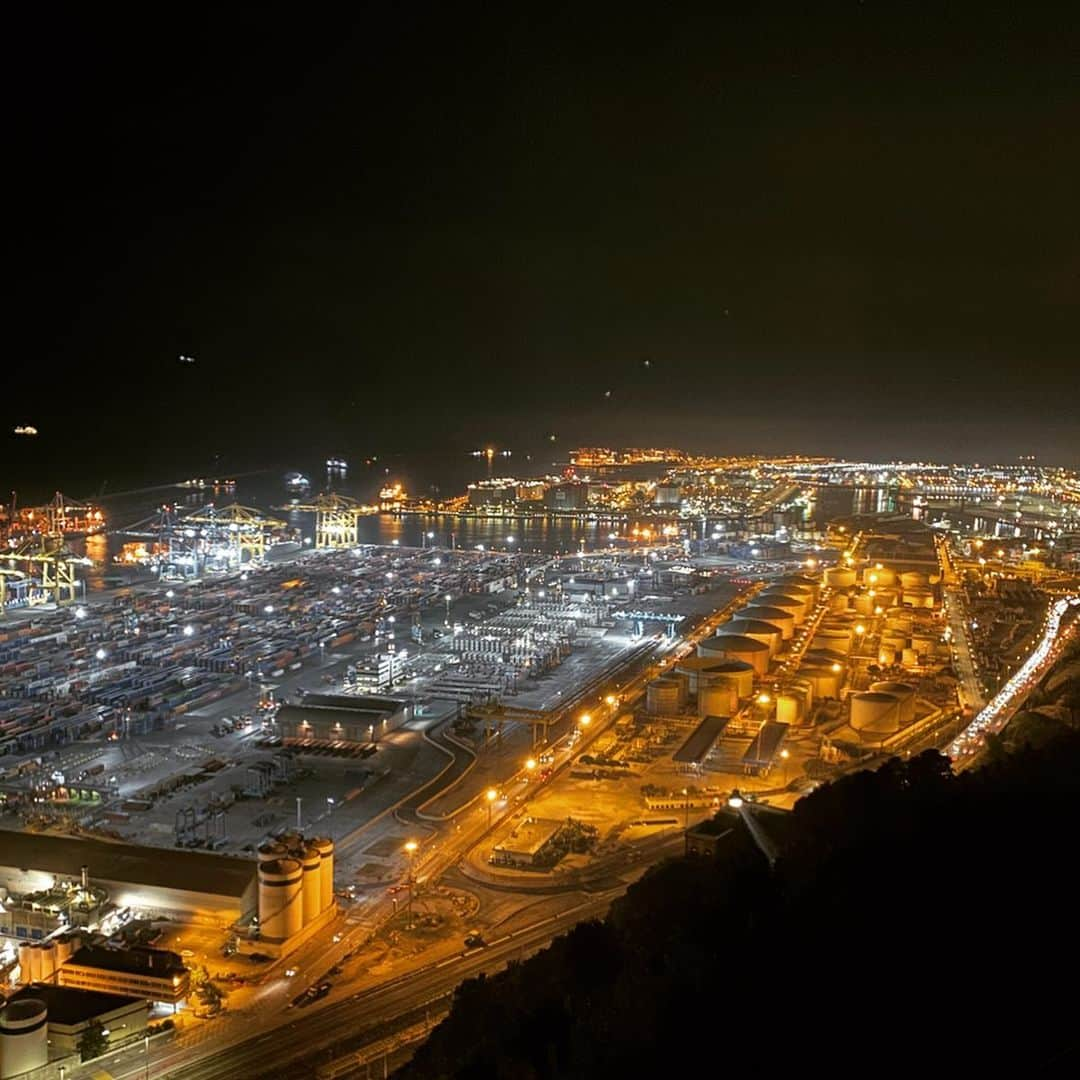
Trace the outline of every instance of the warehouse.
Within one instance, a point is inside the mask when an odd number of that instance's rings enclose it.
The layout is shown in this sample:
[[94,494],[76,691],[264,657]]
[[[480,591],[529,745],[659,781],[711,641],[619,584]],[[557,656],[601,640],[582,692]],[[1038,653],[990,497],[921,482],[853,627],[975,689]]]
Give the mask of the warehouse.
[[118,907],[132,907],[183,920],[228,925],[255,911],[257,902],[256,865],[254,861],[202,852],[172,850],[109,842],[83,837],[72,837],[0,831],[0,887],[18,896],[51,888],[56,878],[79,880],[86,865],[90,882],[105,889],[111,902]]
[[339,747],[368,745],[410,720],[411,707],[401,699],[377,696],[325,695],[311,695],[306,696],[302,705],[285,705],[279,709],[276,719],[279,733],[286,745]]

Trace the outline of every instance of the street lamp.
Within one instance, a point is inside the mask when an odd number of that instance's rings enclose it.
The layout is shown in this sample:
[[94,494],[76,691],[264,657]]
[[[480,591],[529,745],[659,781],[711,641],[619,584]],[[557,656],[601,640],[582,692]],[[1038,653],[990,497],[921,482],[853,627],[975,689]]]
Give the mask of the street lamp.
[[537,767],[537,763],[535,759],[530,757],[525,762],[525,767],[526,771],[530,773],[534,771]]
[[617,703],[618,699],[614,694],[608,694],[605,699],[605,703],[610,707],[614,707]]
[[452,599],[452,594],[446,593],[444,597],[446,608],[446,616],[445,625],[449,625],[450,615],[450,607]]
[[684,797],[684,809],[685,813],[684,820],[684,829],[688,829],[689,821],[689,812],[690,804],[688,788],[683,788],[682,793]]
[[744,801],[737,789],[734,789],[726,802],[729,808],[737,811],[744,805]]
[[780,757],[783,763],[783,768],[782,783],[786,788],[787,782],[787,765],[790,755],[789,751],[785,748],[780,751]]
[[491,829],[492,819],[492,814],[493,804],[497,797],[497,791],[493,788],[489,788],[486,793],[486,797],[488,810],[488,828]]
[[413,898],[415,878],[414,876],[415,856],[419,846],[415,840],[410,840],[403,846],[409,857],[408,898],[407,925],[408,930],[414,929],[414,925],[412,920],[413,906]]
[[579,725],[582,727],[587,727],[591,722],[591,715],[587,712],[582,714],[579,720]]

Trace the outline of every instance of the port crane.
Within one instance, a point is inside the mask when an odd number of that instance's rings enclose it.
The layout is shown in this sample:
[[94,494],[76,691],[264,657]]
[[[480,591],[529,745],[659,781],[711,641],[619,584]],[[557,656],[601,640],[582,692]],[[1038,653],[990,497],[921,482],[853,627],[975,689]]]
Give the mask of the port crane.
[[201,526],[212,542],[228,547],[237,564],[244,562],[246,554],[247,559],[253,561],[262,559],[266,550],[266,535],[268,531],[286,529],[286,523],[277,519],[266,517],[257,510],[234,503],[219,508],[211,503],[184,519],[187,523]]
[[360,516],[373,512],[373,508],[368,507],[349,497],[333,493],[320,495],[306,503],[297,503],[278,508],[315,514],[315,549],[329,549],[355,547],[358,543],[358,520]]
[[[62,534],[38,534],[27,538],[11,550],[0,555],[0,562],[7,562],[7,572],[2,576],[30,579],[36,586],[43,598],[39,600],[31,599],[30,603],[51,601],[59,605],[75,602],[77,589],[76,567],[80,565],[91,565],[91,560],[75,556],[66,546]],[[5,585],[4,592],[5,601],[7,589]]]

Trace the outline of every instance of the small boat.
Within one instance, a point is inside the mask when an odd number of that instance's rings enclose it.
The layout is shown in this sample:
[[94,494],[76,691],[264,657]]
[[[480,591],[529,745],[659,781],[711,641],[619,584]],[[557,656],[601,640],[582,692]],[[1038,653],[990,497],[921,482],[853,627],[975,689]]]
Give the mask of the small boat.
[[21,436],[34,436],[38,435],[38,430],[36,427],[29,425],[19,425],[14,428],[14,434]]
[[291,472],[285,475],[285,484],[288,490],[302,492],[310,489],[310,481],[306,476],[299,472]]

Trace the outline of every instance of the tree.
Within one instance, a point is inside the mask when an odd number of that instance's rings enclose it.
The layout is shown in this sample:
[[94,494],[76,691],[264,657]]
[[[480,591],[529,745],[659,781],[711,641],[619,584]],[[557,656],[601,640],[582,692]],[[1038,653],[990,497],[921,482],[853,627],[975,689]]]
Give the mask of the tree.
[[100,1021],[94,1019],[87,1026],[77,1044],[80,1055],[81,1061],[87,1061],[100,1056],[108,1049],[109,1041],[103,1026]]

